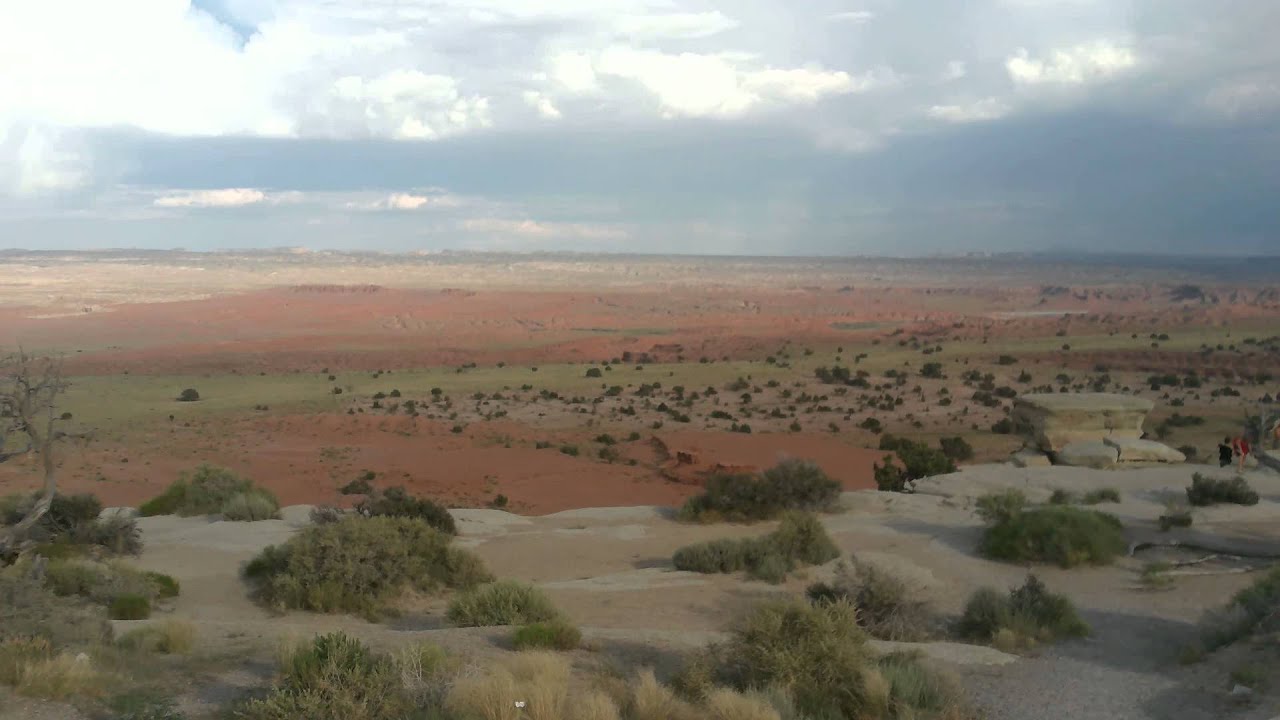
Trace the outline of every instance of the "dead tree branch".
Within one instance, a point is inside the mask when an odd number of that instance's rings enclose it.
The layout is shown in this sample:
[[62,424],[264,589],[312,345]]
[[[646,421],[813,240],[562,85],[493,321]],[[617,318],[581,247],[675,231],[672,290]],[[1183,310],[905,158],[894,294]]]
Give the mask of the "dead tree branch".
[[[38,454],[44,477],[42,488],[36,501],[16,524],[0,528],[0,555],[9,554],[19,545],[26,534],[47,512],[57,491],[56,465],[53,446],[58,436],[54,426],[60,416],[56,413],[56,401],[69,385],[63,375],[61,362],[53,358],[32,356],[21,349],[0,359],[0,463],[32,453]],[[25,447],[12,451],[7,450],[11,438],[19,438]]]

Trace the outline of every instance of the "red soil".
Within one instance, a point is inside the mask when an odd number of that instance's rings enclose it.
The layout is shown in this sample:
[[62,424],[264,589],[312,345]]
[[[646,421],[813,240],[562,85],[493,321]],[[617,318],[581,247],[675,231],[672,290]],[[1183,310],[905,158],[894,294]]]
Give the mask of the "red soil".
[[[159,493],[182,472],[206,461],[236,469],[276,493],[283,504],[349,504],[354,498],[341,496],[336,489],[369,469],[379,473],[373,484],[384,487],[398,485],[455,506],[482,507],[500,493],[508,497],[512,511],[539,514],[580,507],[678,504],[698,490],[696,485],[670,482],[655,464],[645,442],[624,445],[624,457],[636,457],[637,465],[603,463],[591,457],[571,457],[553,449],[534,450],[530,428],[514,423],[491,423],[453,435],[448,425],[416,418],[333,415],[296,415],[210,423],[197,427],[172,427],[118,448],[95,443],[86,449],[66,448],[61,467],[64,492],[93,492],[109,505],[136,505]],[[689,448],[705,461],[765,468],[787,455],[815,460],[848,489],[871,487],[871,465],[881,454],[844,445],[834,438],[799,434],[749,436],[680,431],[663,437],[672,447]],[[0,479],[6,490],[31,489],[39,474],[16,461],[4,467]],[[584,442],[568,435],[555,438],[557,442]]]

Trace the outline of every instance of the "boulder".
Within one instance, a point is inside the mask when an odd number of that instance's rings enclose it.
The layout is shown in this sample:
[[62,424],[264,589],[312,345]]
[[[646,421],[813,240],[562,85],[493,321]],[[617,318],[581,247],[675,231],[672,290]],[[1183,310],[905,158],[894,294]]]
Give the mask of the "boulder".
[[1143,424],[1146,416],[1155,406],[1150,400],[1120,394],[1102,393],[1046,393],[1022,395],[1015,400],[1012,413],[1015,424],[1029,439],[1032,445],[1050,453],[1058,453],[1072,443],[1085,442],[1100,442],[1108,437],[1138,439],[1143,435]]
[[1168,463],[1185,463],[1186,457],[1182,452],[1155,441],[1122,437],[1106,437],[1103,442],[1108,445],[1117,449],[1120,463],[1140,462],[1145,463],[1157,462]]
[[1029,448],[1025,448],[1014,453],[1011,457],[1011,461],[1015,466],[1020,468],[1037,467],[1047,467],[1051,465],[1050,458],[1044,453],[1034,449]]
[[1098,469],[1105,469],[1114,467],[1119,462],[1119,450],[1115,447],[1100,441],[1086,441],[1068,444],[1055,454],[1055,460],[1057,464]]

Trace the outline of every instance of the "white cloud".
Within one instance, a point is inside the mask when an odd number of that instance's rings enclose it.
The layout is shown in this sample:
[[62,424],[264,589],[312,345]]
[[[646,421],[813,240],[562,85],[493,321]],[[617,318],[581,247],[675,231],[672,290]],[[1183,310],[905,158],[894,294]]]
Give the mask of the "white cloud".
[[0,121],[0,195],[28,196],[75,189],[88,182],[89,168],[88,161],[75,138],[67,131],[46,125],[26,123],[13,123],[7,127]]
[[846,11],[834,13],[827,16],[827,20],[839,22],[846,22],[858,24],[866,23],[875,17],[875,13],[864,10],[857,10],[853,11]]
[[558,119],[562,116],[560,111],[549,97],[539,91],[529,90],[523,94],[524,99],[527,104],[537,110],[542,117],[550,119]]
[[829,71],[814,67],[790,69],[763,68],[749,69],[741,67],[750,59],[736,55],[685,53],[671,54],[653,50],[638,50],[624,46],[613,46],[602,54],[596,67],[597,74],[625,78],[637,82],[656,97],[664,113],[670,116],[733,116],[742,114],[758,105],[783,102],[798,103],[813,103],[829,95],[852,93],[868,89],[876,84],[871,78],[855,78],[842,71]]
[[1013,109],[1006,103],[996,98],[989,97],[971,103],[963,104],[935,105],[931,106],[928,111],[929,116],[950,123],[966,123],[992,120],[1001,118],[1008,114]]
[[738,27],[738,22],[717,11],[693,13],[648,14],[623,16],[616,21],[616,29],[626,35],[637,36],[641,38],[669,38],[692,39],[708,37]]
[[388,196],[369,199],[349,200],[341,204],[343,208],[355,210],[377,210],[410,211],[428,208],[455,208],[463,205],[465,200],[455,195],[442,192],[427,194],[403,193],[394,193]]
[[552,57],[550,61],[550,76],[566,89],[572,92],[579,93],[595,89],[597,84],[596,74],[590,56],[585,53],[575,52],[561,52]]
[[200,190],[167,195],[156,198],[152,204],[158,207],[175,208],[216,208],[239,207],[263,203],[268,200],[267,194],[260,190],[247,188],[226,188],[228,189]]
[[545,222],[528,219],[519,220],[498,218],[474,218],[461,221],[460,229],[473,233],[522,238],[533,240],[542,240],[555,238],[597,240],[623,240],[630,236],[625,230],[614,226],[590,223],[562,222]]
[[968,74],[966,62],[959,60],[952,60],[948,62],[942,76],[943,81],[952,81],[964,78]]
[[1037,85],[1048,84],[1079,85],[1093,80],[1107,78],[1129,69],[1137,64],[1137,56],[1128,46],[1105,40],[1052,51],[1046,58],[1031,58],[1026,48],[1021,48],[1012,56],[1006,59],[1005,67],[1010,78],[1018,85]]

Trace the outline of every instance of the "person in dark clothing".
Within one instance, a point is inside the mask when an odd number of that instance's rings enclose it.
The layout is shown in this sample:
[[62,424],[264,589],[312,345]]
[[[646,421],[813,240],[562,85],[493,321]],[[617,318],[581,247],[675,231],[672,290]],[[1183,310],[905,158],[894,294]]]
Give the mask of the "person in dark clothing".
[[1218,445],[1219,461],[1220,467],[1226,467],[1232,463],[1234,451],[1233,451],[1231,438],[1227,437]]

